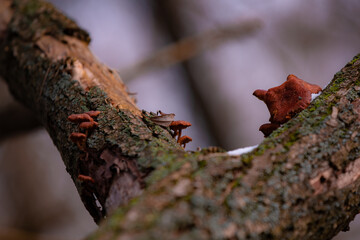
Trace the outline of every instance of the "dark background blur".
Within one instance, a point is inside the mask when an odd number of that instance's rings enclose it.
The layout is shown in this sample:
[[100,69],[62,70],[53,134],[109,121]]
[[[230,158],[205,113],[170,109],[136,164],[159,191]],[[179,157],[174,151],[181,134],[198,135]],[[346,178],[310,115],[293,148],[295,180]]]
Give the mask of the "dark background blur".
[[[281,0],[256,1],[252,0],[106,0],[51,0],[55,5],[90,33],[92,40],[90,47],[102,62],[119,71],[130,92],[135,92],[139,108],[154,112],[160,110],[166,113],[176,113],[176,120],[188,120],[194,125],[183,132],[194,139],[186,148],[193,151],[198,147],[217,145],[229,150],[240,147],[258,144],[263,138],[258,129],[261,124],[268,122],[269,115],[265,105],[251,95],[255,89],[266,89],[279,85],[286,80],[287,74],[294,74],[304,80],[324,87],[341,68],[359,52],[360,36],[360,2],[356,0],[295,0],[291,1]],[[84,208],[56,149],[45,131],[35,123],[14,135],[0,128],[0,239],[32,239],[79,239],[96,230],[96,226]],[[0,114],[16,106],[9,94],[4,83],[0,81]],[[350,226],[352,231],[338,235],[335,239],[360,239],[360,221],[359,217]],[[180,52],[171,53],[170,47],[182,47]]]

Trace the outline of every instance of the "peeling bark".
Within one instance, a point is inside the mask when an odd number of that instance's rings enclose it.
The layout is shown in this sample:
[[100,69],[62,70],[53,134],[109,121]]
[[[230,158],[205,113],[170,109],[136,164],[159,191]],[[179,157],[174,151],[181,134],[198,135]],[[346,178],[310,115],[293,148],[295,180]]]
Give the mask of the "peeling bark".
[[[176,143],[167,129],[154,124],[146,111],[140,111],[127,94],[125,86],[115,72],[98,62],[87,48],[89,36],[47,3],[33,1],[14,1],[11,9],[0,17],[11,15],[13,17],[0,19],[0,70],[13,95],[35,113],[46,128],[57,147],[87,209],[97,222],[117,209],[94,235],[91,239],[173,239],[177,238],[190,239],[329,239],[345,228],[359,211],[360,201],[360,146],[360,116],[360,54],[337,73],[321,95],[306,109],[274,132],[250,153],[239,156],[230,156],[223,152],[207,150],[191,153],[184,152]],[[81,131],[76,124],[67,121],[68,115],[94,110],[102,111],[94,120],[98,122],[98,127],[90,131],[82,131],[87,136],[86,147],[80,149],[68,138],[71,133]],[[78,181],[79,174],[91,177],[95,181]]]

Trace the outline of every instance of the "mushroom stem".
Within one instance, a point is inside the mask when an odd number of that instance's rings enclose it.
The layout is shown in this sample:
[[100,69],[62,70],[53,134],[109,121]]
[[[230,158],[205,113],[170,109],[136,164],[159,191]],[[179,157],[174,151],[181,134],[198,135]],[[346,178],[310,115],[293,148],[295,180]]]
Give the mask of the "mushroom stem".
[[174,139],[178,134],[178,130],[173,130],[174,132],[175,133],[171,134]]
[[179,143],[180,142],[181,132],[182,134],[182,129],[179,129],[178,133],[178,137],[177,142]]
[[77,145],[80,150],[85,151],[86,146],[84,142],[81,143],[77,142],[76,143]]
[[76,144],[80,150],[85,151],[86,147],[86,135],[82,133],[73,132],[70,136],[70,140],[75,143],[76,143]]

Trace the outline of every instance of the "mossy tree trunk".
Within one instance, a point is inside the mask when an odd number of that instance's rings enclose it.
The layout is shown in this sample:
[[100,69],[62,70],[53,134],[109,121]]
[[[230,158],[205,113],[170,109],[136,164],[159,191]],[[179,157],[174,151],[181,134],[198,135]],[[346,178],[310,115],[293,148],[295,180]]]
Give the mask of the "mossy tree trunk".
[[[1,4],[0,25],[0,72],[15,97],[34,112],[45,127],[56,145],[86,207],[97,223],[105,216],[110,216],[91,239],[172,239],[176,238],[191,239],[329,239],[340,231],[347,228],[349,223],[359,211],[360,201],[360,130],[360,98],[360,54],[337,73],[326,89],[308,108],[264,140],[253,152],[239,156],[230,156],[225,153],[204,150],[200,152],[188,153],[178,146],[167,130],[153,123],[146,112],[138,109],[126,92],[126,88],[115,72],[98,62],[87,48],[89,36],[74,23],[58,12],[49,4],[37,1],[11,1],[3,0]],[[95,119],[99,124],[97,128],[89,131],[83,131],[87,136],[85,148],[81,149],[69,139],[70,133],[82,131],[77,125],[67,120],[68,115],[94,110],[102,112]],[[91,177],[94,181],[82,181],[77,178],[79,174]]]

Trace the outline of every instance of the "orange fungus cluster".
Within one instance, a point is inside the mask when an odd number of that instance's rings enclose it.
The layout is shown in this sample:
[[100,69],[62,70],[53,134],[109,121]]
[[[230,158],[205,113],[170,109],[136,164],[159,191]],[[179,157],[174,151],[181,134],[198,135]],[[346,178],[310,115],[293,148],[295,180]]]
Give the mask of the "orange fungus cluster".
[[[86,153],[86,158],[85,156],[86,161],[88,159],[88,155],[86,145],[86,140],[88,136],[90,131],[98,127],[98,123],[94,120],[100,113],[100,111],[89,111],[85,113],[75,114],[68,116],[68,119],[70,122],[78,124],[79,132],[72,132],[69,137],[69,139],[77,145],[80,150]],[[78,180],[85,182],[90,182],[94,183],[95,181],[92,177],[81,174],[78,175]]]
[[323,89],[317,85],[311,84],[306,82],[292,74],[287,77],[287,80],[279,86],[265,90],[258,90],[254,91],[253,95],[259,99],[265,102],[270,113],[270,123],[263,124],[259,129],[264,135],[266,138],[269,135],[282,124],[286,122],[291,119],[294,115],[300,112],[306,108],[310,103],[312,98],[311,94],[318,93]]
[[185,148],[186,144],[192,141],[192,138],[188,136],[181,136],[182,132],[182,130],[187,128],[193,125],[189,122],[181,120],[175,121],[174,122],[175,114],[172,113],[168,114],[158,111],[158,114],[160,114],[160,116],[154,116],[150,118],[153,122],[163,127],[169,127],[173,131],[172,136],[173,138],[177,137],[177,142]]

